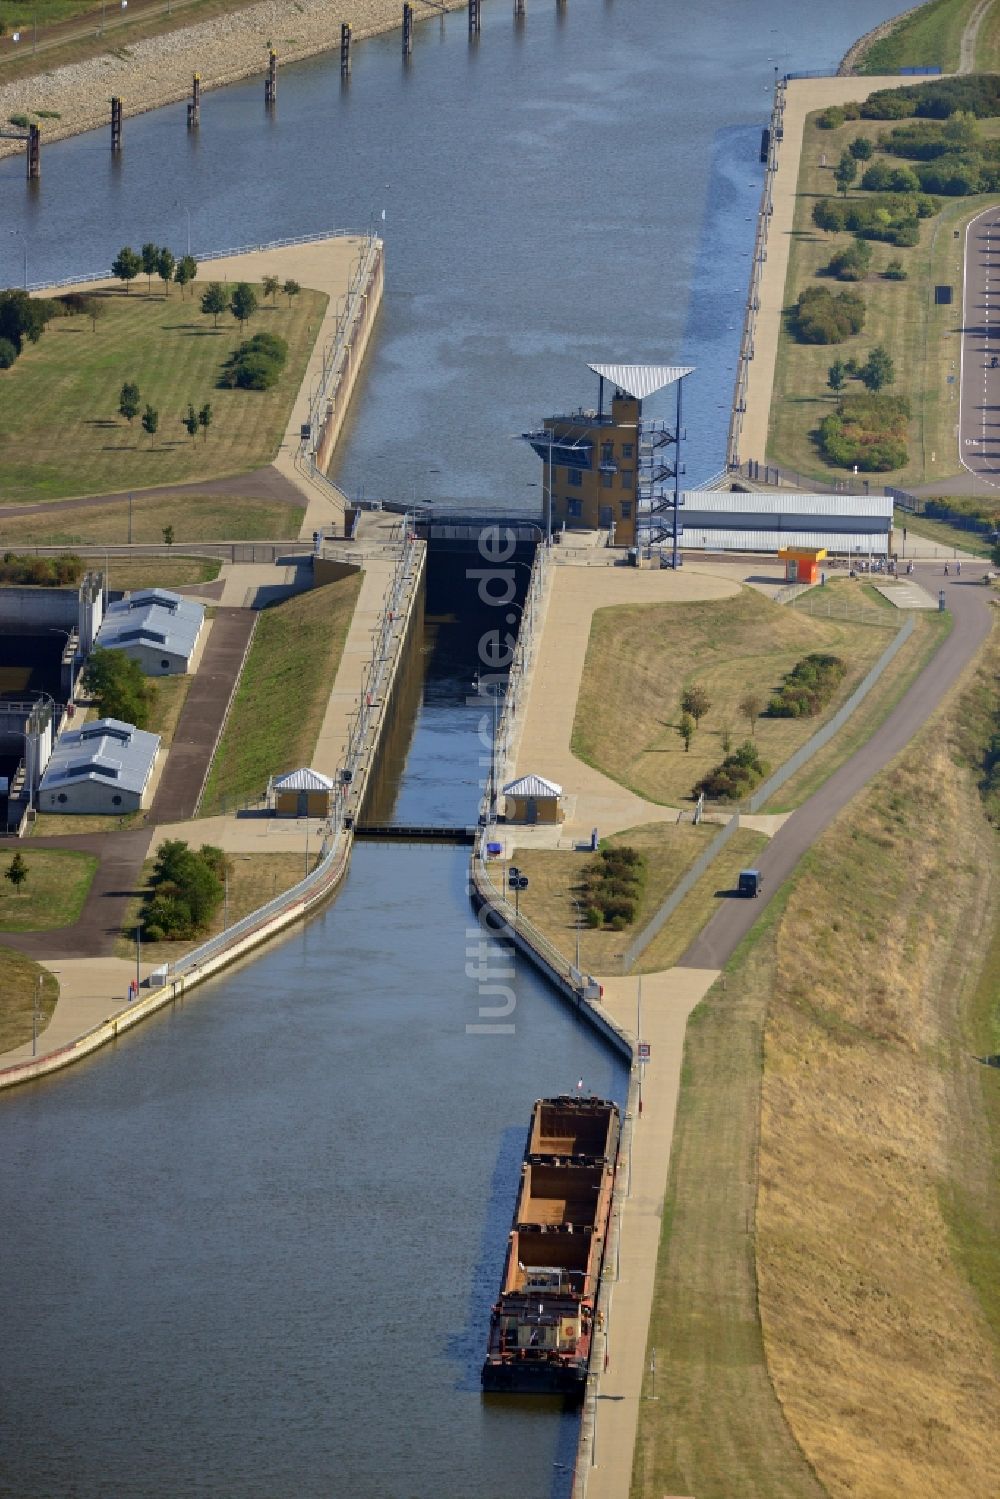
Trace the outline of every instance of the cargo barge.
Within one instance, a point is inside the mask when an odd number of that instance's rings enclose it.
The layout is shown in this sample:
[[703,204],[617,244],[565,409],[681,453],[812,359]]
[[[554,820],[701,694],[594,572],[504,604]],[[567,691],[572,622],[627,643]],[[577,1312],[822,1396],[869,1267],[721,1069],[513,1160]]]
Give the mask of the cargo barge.
[[488,1347],[481,1380],[486,1392],[558,1394],[583,1399],[596,1315],[596,1303],[610,1215],[620,1132],[619,1109],[613,1101],[571,1096],[539,1100],[534,1106],[498,1300],[492,1310]]

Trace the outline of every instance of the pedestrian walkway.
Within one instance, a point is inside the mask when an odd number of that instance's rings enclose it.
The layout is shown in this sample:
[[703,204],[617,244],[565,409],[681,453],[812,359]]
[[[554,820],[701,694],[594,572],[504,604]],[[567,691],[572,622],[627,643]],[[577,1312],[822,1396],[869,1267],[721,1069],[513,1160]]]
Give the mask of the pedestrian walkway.
[[712,567],[673,570],[617,568],[600,569],[566,566],[551,570],[544,626],[528,686],[512,775],[539,774],[562,785],[568,799],[575,798],[561,836],[569,840],[588,838],[595,826],[603,836],[648,822],[676,822],[679,809],[647,801],[577,758],[570,745],[594,610],[614,605],[718,599],[738,594],[741,584]]
[[640,991],[638,978],[605,978],[603,1007],[622,1030],[650,1046],[650,1062],[643,1064],[641,1117],[634,1120],[630,1155],[619,1166],[619,1182],[625,1182],[625,1196],[621,1219],[618,1274],[612,1289],[608,1319],[607,1367],[600,1379],[596,1421],[595,1464],[589,1471],[586,1499],[625,1499],[629,1492],[663,1211],[688,1017],[718,976],[718,970],[673,969],[643,976],[641,983],[641,1037],[637,1031]]
[[[37,1041],[38,1056],[59,1050],[103,1022],[117,1011],[128,1007],[129,986],[136,976],[136,962],[110,956],[98,957],[63,957],[46,964],[59,981],[60,991],[55,1010],[47,1026]],[[0,1070],[32,1058],[32,1042],[28,1042],[0,1056]],[[145,979],[151,965],[140,964],[140,976]]]

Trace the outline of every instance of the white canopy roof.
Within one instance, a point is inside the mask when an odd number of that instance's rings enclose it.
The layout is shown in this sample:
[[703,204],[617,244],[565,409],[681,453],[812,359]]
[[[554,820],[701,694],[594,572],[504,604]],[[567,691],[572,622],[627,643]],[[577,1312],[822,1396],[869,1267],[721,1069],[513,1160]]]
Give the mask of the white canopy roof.
[[559,785],[534,774],[529,774],[509,783],[502,788],[503,794],[518,797],[558,797],[562,795],[562,789]]
[[693,372],[693,367],[641,364],[589,364],[588,368],[601,377],[607,380],[636,399],[643,399],[672,384]]
[[334,784],[332,778],[308,768],[302,768],[275,778],[272,784],[276,790],[312,791],[317,790],[331,790]]

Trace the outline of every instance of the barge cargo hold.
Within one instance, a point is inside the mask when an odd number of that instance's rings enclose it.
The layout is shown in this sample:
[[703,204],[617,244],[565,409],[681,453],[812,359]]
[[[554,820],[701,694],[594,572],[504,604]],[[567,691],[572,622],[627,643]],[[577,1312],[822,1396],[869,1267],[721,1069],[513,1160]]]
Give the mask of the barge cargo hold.
[[488,1392],[562,1394],[581,1400],[585,1390],[618,1152],[620,1121],[617,1104],[606,1100],[568,1096],[535,1102],[508,1245],[500,1296],[492,1310],[488,1349],[482,1372],[483,1389]]

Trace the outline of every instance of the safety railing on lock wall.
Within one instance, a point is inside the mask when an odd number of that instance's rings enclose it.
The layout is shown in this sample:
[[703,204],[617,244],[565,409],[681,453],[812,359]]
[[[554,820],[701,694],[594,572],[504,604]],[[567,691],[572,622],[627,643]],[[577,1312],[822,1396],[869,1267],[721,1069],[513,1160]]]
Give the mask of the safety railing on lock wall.
[[195,969],[263,927],[274,918],[295,907],[311,904],[338,878],[347,854],[347,845],[342,835],[349,831],[350,805],[358,793],[360,769],[369,750],[368,735],[389,683],[396,654],[406,622],[409,590],[413,587],[419,553],[409,516],[405,516],[401,522],[398,558],[386,596],[381,621],[373,639],[373,652],[364,669],[359,701],[347,743],[344,762],[336,778],[334,808],[324,827],[316,864],[301,881],[167,967],[165,978],[168,982]]
[[[381,243],[373,235],[369,235],[351,272],[347,292],[333,329],[323,349],[322,366],[317,387],[311,394],[308,420],[312,443],[318,441],[324,423],[327,403],[334,398],[343,372],[346,354],[363,302],[368,293],[381,251]],[[320,472],[311,461],[311,471],[314,475]]]

